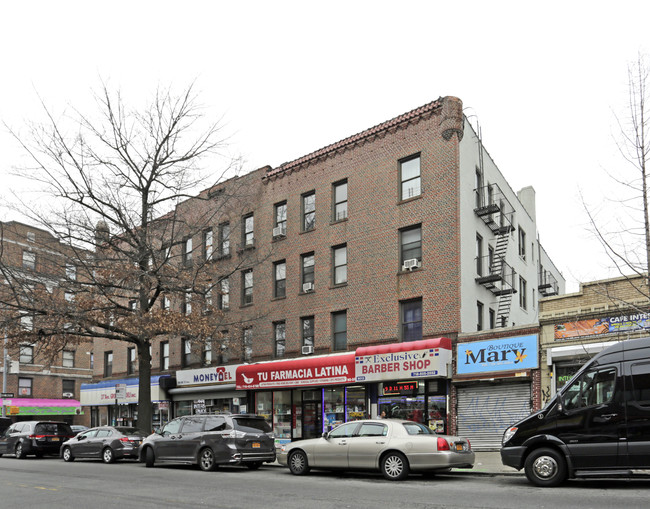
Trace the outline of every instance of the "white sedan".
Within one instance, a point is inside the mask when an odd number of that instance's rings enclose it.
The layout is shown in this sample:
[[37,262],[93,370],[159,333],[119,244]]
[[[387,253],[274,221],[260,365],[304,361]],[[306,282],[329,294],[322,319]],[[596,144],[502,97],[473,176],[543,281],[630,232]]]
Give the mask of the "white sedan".
[[311,469],[380,470],[387,480],[401,480],[407,477],[410,472],[444,472],[454,468],[473,468],[475,456],[467,439],[450,436],[438,435],[422,424],[411,421],[392,419],[352,421],[341,425],[319,438],[296,441],[283,445],[277,457],[279,463],[288,467],[293,475],[304,475]]

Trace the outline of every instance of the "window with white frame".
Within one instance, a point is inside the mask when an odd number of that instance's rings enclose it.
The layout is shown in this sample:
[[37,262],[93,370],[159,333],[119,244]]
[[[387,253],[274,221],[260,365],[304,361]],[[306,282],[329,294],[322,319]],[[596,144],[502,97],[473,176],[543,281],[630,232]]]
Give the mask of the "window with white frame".
[[420,154],[401,160],[400,164],[401,194],[400,199],[404,200],[418,196],[421,194],[421,181],[420,158]]
[[34,364],[34,345],[20,345],[19,350],[19,364]]
[[189,265],[192,263],[193,251],[193,241],[191,236],[183,241],[182,248],[183,246],[182,255],[182,260],[184,265]]
[[230,255],[230,234],[231,232],[230,223],[226,222],[219,225],[219,253],[221,257],[225,257]]
[[18,383],[18,393],[19,397],[30,397],[33,395],[32,390],[33,384],[33,380],[30,378],[19,378]]
[[169,342],[165,341],[160,343],[160,370],[169,370]]
[[136,358],[136,348],[134,347],[129,347],[127,350],[127,374],[132,376],[135,372]]
[[203,238],[204,260],[208,261],[212,259],[213,253],[213,229],[208,229],[203,232]]
[[66,263],[66,277],[70,280],[76,280],[77,276],[77,269],[75,265],[71,263]]
[[315,191],[310,192],[302,195],[302,231],[308,231],[315,229]]
[[182,342],[182,367],[189,367],[192,363],[192,347],[191,340],[183,337]]
[[333,216],[332,220],[335,222],[347,219],[348,215],[348,185],[347,180],[333,184]]
[[244,362],[251,362],[253,355],[253,331],[251,327],[243,329],[243,358]]
[[347,245],[340,246],[332,247],[333,273],[333,285],[339,285],[347,283],[348,279],[347,272]]
[[210,366],[212,363],[212,342],[211,338],[207,338],[203,346],[202,357],[202,364],[205,366]]
[[400,254],[401,258],[400,263],[402,270],[419,267],[422,261],[422,237],[421,226],[418,225],[400,230]]
[[192,310],[192,296],[191,289],[187,289],[184,294],[184,299],[182,303],[182,310],[183,314],[187,315],[191,314]]
[[301,264],[302,272],[301,276],[302,286],[302,292],[310,292],[314,290],[315,272],[314,273],[315,265],[314,252],[310,253],[304,254],[301,257]]
[[255,245],[254,236],[254,217],[251,213],[243,218],[243,239],[244,247],[251,247]]
[[108,352],[104,352],[104,377],[108,377],[112,376],[113,358],[113,352],[111,351],[106,351]]
[[75,352],[72,350],[63,350],[62,353],[62,366],[68,368],[73,368],[75,365]]
[[285,352],[286,340],[286,323],[283,321],[279,322],[274,322],[274,343],[275,357],[278,358],[284,357]]
[[33,270],[35,269],[36,259],[36,255],[34,252],[28,251],[23,251],[22,256],[22,267],[28,269]]
[[242,305],[249,305],[253,303],[253,269],[249,269],[242,272]]
[[309,316],[301,318],[301,326],[302,342],[302,346],[314,346],[315,321],[314,316]]
[[522,309],[527,309],[527,283],[524,278],[520,276],[519,279],[519,304]]
[[286,235],[287,227],[287,203],[288,202],[285,201],[275,204],[274,209],[275,207],[273,237],[284,236]]
[[228,278],[223,278],[219,283],[219,287],[220,291],[218,301],[218,308],[221,310],[229,310],[229,305],[230,287]]
[[282,260],[274,263],[274,298],[281,298],[286,296],[286,260]]
[[524,230],[520,227],[518,229],[518,249],[519,255],[524,261],[526,258],[526,235]]

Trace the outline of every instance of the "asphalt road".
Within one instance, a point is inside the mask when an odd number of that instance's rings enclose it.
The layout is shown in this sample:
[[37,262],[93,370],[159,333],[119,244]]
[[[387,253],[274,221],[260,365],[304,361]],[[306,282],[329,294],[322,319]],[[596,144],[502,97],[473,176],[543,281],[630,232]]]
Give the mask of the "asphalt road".
[[0,458],[0,509],[39,508],[57,509],[96,508],[178,508],[182,507],[315,509],[336,508],[481,508],[607,508],[611,507],[648,508],[650,492],[650,480],[570,481],[560,488],[546,489],[531,487],[523,476],[478,476],[463,474],[442,475],[431,478],[415,475],[402,482],[388,482],[379,474],[315,472],[300,478],[292,476],[285,468],[266,466],[256,471],[235,467],[221,467],[215,472],[203,472],[190,466],[165,466],[148,469],[142,464],[128,461],[107,465],[99,461],[84,460],[66,463],[57,458],[29,459],[20,460],[7,456]]

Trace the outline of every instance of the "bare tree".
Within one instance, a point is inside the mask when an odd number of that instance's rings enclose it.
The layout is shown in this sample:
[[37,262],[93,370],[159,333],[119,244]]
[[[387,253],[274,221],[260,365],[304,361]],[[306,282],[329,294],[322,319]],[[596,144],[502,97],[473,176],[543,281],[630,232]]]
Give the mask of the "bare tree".
[[[620,195],[616,197],[615,213],[611,214],[610,209],[598,211],[587,206],[583,198],[583,204],[589,219],[590,227],[612,263],[613,268],[622,276],[628,276],[639,297],[648,297],[648,268],[650,264],[650,221],[647,166],[650,144],[648,133],[650,119],[648,87],[649,83],[650,69],[647,55],[639,54],[635,62],[628,66],[628,91],[627,106],[623,115],[616,115],[618,134],[615,138],[619,152],[625,164],[614,172],[608,171],[608,175],[620,190]],[[639,275],[645,278],[646,285],[638,285]]]
[[[239,171],[238,160],[223,162],[224,140],[219,122],[208,123],[191,86],[175,97],[169,90],[157,90],[150,105],[140,111],[128,109],[121,95],[103,84],[97,97],[98,119],[76,110],[58,120],[43,103],[47,122],[30,126],[27,136],[11,131],[30,157],[33,167],[20,169],[20,173],[46,192],[43,203],[24,203],[21,211],[58,241],[56,249],[41,245],[38,266],[33,270],[11,263],[6,255],[0,258],[0,269],[5,281],[0,294],[0,304],[5,310],[4,325],[13,344],[26,340],[37,342],[41,350],[53,355],[72,342],[94,339],[125,342],[137,348],[139,376],[139,428],[151,430],[151,344],[155,338],[181,335],[199,342],[218,336],[224,317],[214,302],[220,293],[220,279],[229,274],[216,274],[211,263],[216,242],[210,228],[222,217],[238,217],[257,192],[244,177],[224,179]],[[243,263],[253,264],[261,255],[253,250],[228,266],[231,273]],[[205,171],[204,165],[221,161],[223,168],[217,175]]]

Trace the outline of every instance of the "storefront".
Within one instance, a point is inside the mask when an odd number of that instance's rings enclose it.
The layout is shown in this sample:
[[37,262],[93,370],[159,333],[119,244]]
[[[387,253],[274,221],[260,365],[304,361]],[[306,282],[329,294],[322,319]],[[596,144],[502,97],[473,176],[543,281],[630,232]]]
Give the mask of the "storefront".
[[316,437],[342,423],[369,417],[385,417],[406,418],[427,424],[437,431],[446,430],[447,384],[451,360],[451,341],[445,337],[421,341],[360,348],[354,352],[259,363],[239,366],[236,371],[236,389],[249,391],[250,411],[266,417],[280,443],[298,439]]
[[[81,406],[90,408],[91,416],[91,426],[108,425],[115,425],[132,426],[137,424],[138,412],[139,378],[104,381],[92,384],[81,384]],[[154,427],[160,426],[169,420],[169,399],[165,393],[165,384],[169,383],[170,375],[151,376],[151,387],[152,419]],[[118,398],[117,387],[124,391],[124,397]]]
[[24,398],[5,398],[0,400],[0,404],[6,407],[6,416],[11,418],[14,422],[19,421],[39,419],[54,420],[61,420],[70,424],[73,424],[75,416],[79,416],[84,414],[81,408],[81,403],[73,399],[46,399]]
[[214,367],[186,370],[176,372],[177,387],[169,390],[173,406],[173,417],[195,414],[227,412],[234,413],[246,413],[250,411],[247,404],[246,393],[242,391],[237,391],[235,384],[235,373],[238,366],[219,366]]
[[457,405],[456,416],[456,434],[469,439],[476,450],[499,449],[504,429],[531,413],[533,396],[532,391],[534,377],[539,375],[538,334],[533,334],[482,341],[462,342],[457,343],[456,374],[453,380]]

